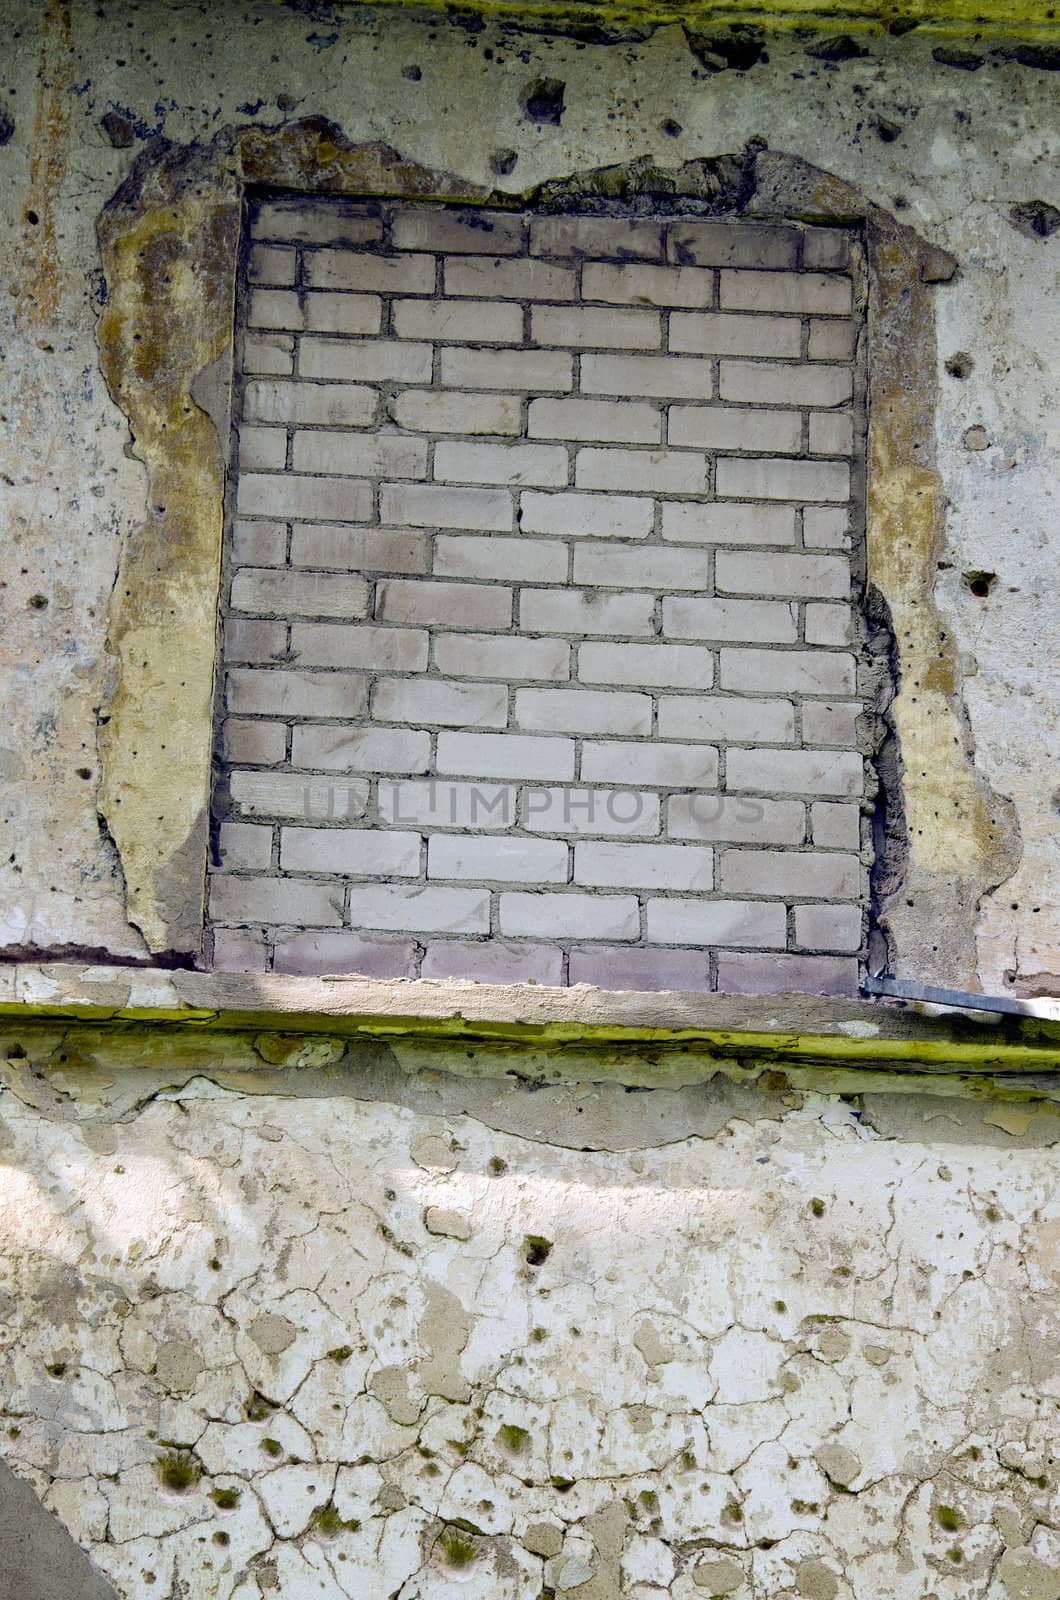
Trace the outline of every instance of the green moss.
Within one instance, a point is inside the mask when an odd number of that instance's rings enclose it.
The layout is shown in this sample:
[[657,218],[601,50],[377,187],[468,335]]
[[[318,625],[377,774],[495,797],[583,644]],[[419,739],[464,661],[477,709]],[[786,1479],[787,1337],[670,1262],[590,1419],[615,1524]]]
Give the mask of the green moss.
[[824,1201],[819,1198],[813,1198],[810,1203],[810,1210],[815,1217],[822,1217],[825,1213],[826,1207]]
[[319,1537],[325,1539],[337,1538],[343,1532],[357,1532],[361,1525],[358,1519],[343,1520],[333,1503],[329,1502],[315,1512],[310,1530]]
[[488,1164],[488,1169],[491,1175],[496,1176],[500,1176],[508,1170],[508,1163],[498,1156],[490,1157]]
[[275,1458],[283,1455],[283,1447],[279,1442],[272,1438],[267,1437],[261,1440],[261,1449],[269,1456]]
[[476,1544],[463,1530],[453,1526],[445,1529],[439,1537],[435,1548],[446,1568],[452,1572],[466,1572],[473,1567],[479,1558],[479,1554]]
[[527,1430],[517,1425],[509,1424],[501,1426],[497,1435],[497,1441],[503,1450],[514,1456],[521,1456],[529,1453],[531,1442],[531,1436]]
[[553,1248],[552,1242],[541,1236],[531,1235],[526,1237],[524,1248],[524,1258],[529,1265],[536,1267],[542,1265],[548,1258]]
[[345,1363],[349,1359],[352,1354],[352,1347],[348,1345],[344,1345],[330,1350],[326,1354],[328,1359],[339,1364]]
[[248,1421],[263,1421],[276,1409],[275,1405],[259,1392],[254,1390],[245,1404],[243,1411]]
[[236,1489],[216,1487],[210,1492],[210,1497],[218,1508],[225,1511],[233,1510],[238,1506],[240,1498],[240,1491]]
[[949,1506],[941,1505],[936,1508],[935,1517],[940,1527],[949,1532],[956,1532],[962,1526],[962,1519],[956,1510]]
[[174,1450],[156,1458],[155,1468],[159,1481],[164,1488],[174,1493],[187,1493],[197,1486],[202,1476],[202,1468],[198,1460],[190,1451]]
[[57,1379],[63,1377],[67,1369],[67,1362],[54,1362],[56,1363],[47,1364],[45,1368],[49,1375]]

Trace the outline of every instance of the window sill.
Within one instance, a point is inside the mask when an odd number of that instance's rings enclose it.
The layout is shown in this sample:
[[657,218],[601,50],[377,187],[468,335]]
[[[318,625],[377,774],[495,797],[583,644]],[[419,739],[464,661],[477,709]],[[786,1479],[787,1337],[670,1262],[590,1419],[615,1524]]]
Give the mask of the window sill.
[[582,985],[562,989],[524,985],[502,986],[446,981],[206,973],[131,967],[30,963],[0,967],[0,1013],[9,1023],[91,1024],[288,1033],[326,1033],[332,1036],[553,1047],[670,1047],[712,1057],[808,1065],[877,1067],[915,1072],[1060,1072],[1060,1021],[942,1012],[914,1002],[840,999],[801,994],[746,997],[711,993],[606,991]]

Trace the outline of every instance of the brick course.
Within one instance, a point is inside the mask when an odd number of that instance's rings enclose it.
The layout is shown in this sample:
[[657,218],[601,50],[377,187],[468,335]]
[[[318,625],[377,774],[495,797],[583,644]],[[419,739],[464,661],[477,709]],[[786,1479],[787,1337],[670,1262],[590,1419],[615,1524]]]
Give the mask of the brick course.
[[850,232],[676,218],[550,217],[422,204],[372,204],[284,196],[251,206],[235,427],[239,473],[227,543],[219,740],[222,819],[208,905],[219,967],[622,986],[852,991],[862,945],[866,891],[865,766],[858,746],[857,461],[865,431]]

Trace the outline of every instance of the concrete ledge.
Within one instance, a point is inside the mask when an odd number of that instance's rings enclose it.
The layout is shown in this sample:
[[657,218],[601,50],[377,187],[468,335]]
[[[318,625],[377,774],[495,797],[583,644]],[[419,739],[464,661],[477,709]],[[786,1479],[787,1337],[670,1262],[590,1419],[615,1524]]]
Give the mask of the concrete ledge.
[[104,1023],[382,1038],[478,1040],[495,1044],[678,1046],[720,1056],[941,1071],[986,1072],[1060,1072],[1060,1020],[1040,1016],[1008,1017],[944,1013],[909,1002],[835,999],[802,994],[749,997],[707,993],[606,991],[582,985],[566,988],[482,985],[464,982],[210,973],[55,963],[0,966],[0,1014],[11,1023]]

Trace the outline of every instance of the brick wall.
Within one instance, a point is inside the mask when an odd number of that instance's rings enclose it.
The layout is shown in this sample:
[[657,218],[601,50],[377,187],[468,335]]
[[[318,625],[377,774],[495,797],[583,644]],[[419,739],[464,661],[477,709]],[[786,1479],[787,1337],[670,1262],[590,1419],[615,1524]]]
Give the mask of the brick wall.
[[713,221],[559,217],[283,199],[252,208],[238,342],[237,457],[229,522],[223,650],[218,855],[209,900],[216,966],[650,987],[853,991],[863,936],[866,767],[859,749],[856,569],[864,434],[851,240],[844,232]]

